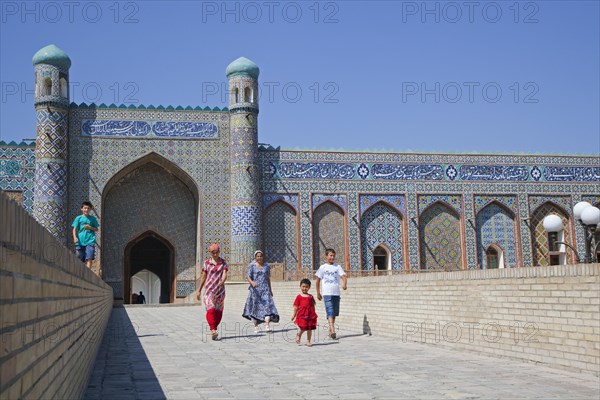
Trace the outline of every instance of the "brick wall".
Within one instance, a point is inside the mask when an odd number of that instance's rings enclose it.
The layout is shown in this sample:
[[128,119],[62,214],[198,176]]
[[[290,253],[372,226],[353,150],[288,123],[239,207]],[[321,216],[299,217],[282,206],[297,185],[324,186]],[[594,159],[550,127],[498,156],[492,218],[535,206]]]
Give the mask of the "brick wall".
[[[361,332],[397,338],[403,341],[421,342],[458,350],[468,351],[544,364],[554,367],[600,375],[600,264],[577,265],[431,273],[358,278],[349,278],[347,291],[342,293],[341,312],[337,322],[340,335]],[[275,299],[284,324],[291,318],[293,301],[299,290],[297,282],[272,282]],[[247,292],[247,284],[230,284],[227,288],[226,312],[242,311]],[[318,301],[319,326],[326,323],[324,305]],[[317,295],[313,285],[310,293]]]
[[1,193],[0,199],[0,399],[29,398],[80,398],[84,390],[112,308],[112,289],[90,271],[67,249],[61,245],[21,207]]

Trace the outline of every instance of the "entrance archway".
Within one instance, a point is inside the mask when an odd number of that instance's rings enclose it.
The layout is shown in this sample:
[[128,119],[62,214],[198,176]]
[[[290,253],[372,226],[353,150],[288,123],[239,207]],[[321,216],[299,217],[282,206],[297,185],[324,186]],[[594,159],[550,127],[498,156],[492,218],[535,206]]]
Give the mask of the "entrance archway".
[[123,282],[124,286],[124,300],[125,304],[131,304],[131,278],[140,271],[145,270],[152,272],[159,278],[161,283],[160,288],[159,303],[170,303],[174,302],[175,292],[175,287],[174,248],[169,241],[152,231],[147,231],[135,239],[128,243],[125,249]]
[[388,259],[389,261],[388,253],[383,246],[378,246],[373,252],[373,270],[379,270],[379,271],[391,269],[389,266]]

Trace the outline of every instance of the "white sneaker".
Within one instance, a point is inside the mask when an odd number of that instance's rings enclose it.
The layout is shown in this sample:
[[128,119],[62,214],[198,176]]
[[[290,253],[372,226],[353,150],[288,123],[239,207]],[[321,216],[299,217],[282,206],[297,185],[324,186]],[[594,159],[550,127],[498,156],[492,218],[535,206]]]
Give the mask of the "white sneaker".
[[261,332],[260,326],[255,326],[254,333],[258,334],[259,333]]
[[272,332],[272,328],[268,325],[267,327],[266,325],[266,332],[270,333]]

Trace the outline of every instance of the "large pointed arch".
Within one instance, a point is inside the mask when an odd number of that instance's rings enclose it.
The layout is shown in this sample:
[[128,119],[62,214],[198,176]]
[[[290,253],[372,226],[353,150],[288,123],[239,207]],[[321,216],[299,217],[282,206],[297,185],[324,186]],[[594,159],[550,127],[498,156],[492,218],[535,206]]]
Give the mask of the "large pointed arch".
[[419,220],[420,260],[420,269],[463,269],[462,233],[460,223],[460,217],[456,211],[445,203],[440,201],[436,201],[423,210]]
[[336,263],[344,266],[346,262],[345,257],[346,253],[345,249],[346,237],[346,232],[345,215],[343,209],[333,202],[328,200],[318,206],[313,213],[313,268],[316,269],[325,261],[325,248],[333,248],[336,252]]
[[124,255],[123,292],[125,295],[123,300],[125,304],[129,303],[131,291],[131,277],[143,270],[147,270],[157,275],[161,281],[161,293],[159,302],[164,303],[173,303],[176,294],[175,279],[175,249],[173,245],[170,241],[153,231],[149,229],[133,239],[125,246]]
[[[102,191],[101,236],[102,262],[105,280],[115,287],[125,288],[123,279],[128,279],[125,270],[125,246],[146,231],[151,231],[169,241],[174,247],[175,280],[193,282],[196,277],[195,266],[201,241],[199,194],[197,186],[191,177],[174,163],[155,153],[151,153],[125,166],[107,182]],[[115,293],[115,298],[127,298],[129,292]]]
[[263,213],[263,239],[265,256],[266,262],[284,263],[287,270],[297,270],[299,267],[299,245],[298,222],[298,215],[292,206],[284,200],[280,199],[268,206]]
[[[559,216],[562,221],[564,229],[560,234],[559,240],[575,246],[573,239],[571,219],[565,209],[559,205],[551,201],[547,201],[535,209],[531,216],[530,226],[532,230],[532,261],[534,266],[545,266],[550,265],[550,260],[551,254],[549,246],[548,235],[543,226],[543,219],[547,216],[553,214]],[[571,251],[564,253],[564,262],[569,263],[576,263],[576,257]]]
[[360,223],[361,247],[362,269],[369,270],[373,269],[373,252],[378,246],[382,245],[389,250],[391,257],[391,267],[395,270],[400,270],[404,268],[404,253],[403,222],[401,214],[387,203],[383,201],[379,201],[372,205],[363,213]]
[[491,201],[477,213],[475,226],[476,230],[477,255],[479,268],[487,269],[487,263],[486,252],[490,245],[493,245],[502,252],[504,263],[507,267],[513,267],[517,265],[517,254],[518,254],[516,230],[516,219],[514,213],[503,204],[496,201]]

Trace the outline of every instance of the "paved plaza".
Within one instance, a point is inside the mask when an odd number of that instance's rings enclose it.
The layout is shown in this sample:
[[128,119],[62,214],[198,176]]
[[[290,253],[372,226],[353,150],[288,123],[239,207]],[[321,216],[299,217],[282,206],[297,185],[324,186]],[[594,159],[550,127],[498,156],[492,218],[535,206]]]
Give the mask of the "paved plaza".
[[339,340],[327,339],[324,331],[318,331],[313,347],[299,346],[294,342],[295,328],[289,321],[291,315],[283,315],[273,334],[254,334],[253,325],[232,310],[226,308],[219,341],[212,341],[204,317],[204,308],[200,306],[130,306],[114,309],[85,395],[86,399],[281,399],[366,399],[370,398],[405,399],[503,399],[507,398],[530,399],[597,399],[600,394],[598,377],[559,370],[527,363],[443,349],[432,345],[409,342],[403,343],[401,339],[365,335],[360,332],[338,331]]

